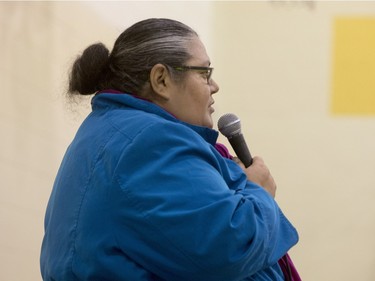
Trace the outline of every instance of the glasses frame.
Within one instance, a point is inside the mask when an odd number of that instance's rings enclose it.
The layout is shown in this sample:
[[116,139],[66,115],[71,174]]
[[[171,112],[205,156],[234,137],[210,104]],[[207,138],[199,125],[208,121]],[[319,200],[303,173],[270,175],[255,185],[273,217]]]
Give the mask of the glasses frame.
[[194,66],[174,66],[172,68],[178,71],[190,71],[188,70],[197,71],[208,71],[207,82],[207,84],[210,84],[211,78],[214,68],[212,67]]

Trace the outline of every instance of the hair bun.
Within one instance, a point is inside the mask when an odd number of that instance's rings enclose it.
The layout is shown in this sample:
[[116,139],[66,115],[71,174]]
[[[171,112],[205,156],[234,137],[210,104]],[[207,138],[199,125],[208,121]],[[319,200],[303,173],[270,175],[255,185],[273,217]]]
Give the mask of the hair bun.
[[93,44],[86,48],[82,54],[75,61],[71,70],[69,81],[69,92],[73,94],[90,95],[94,93],[99,90],[99,84],[101,80],[101,76],[105,67],[107,66],[108,62],[109,55],[109,51],[105,45],[99,42],[100,43]]

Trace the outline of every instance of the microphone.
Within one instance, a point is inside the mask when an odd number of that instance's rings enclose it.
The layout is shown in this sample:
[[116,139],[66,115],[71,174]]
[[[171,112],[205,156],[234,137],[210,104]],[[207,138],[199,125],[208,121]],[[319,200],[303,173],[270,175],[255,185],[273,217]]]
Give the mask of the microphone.
[[227,113],[220,117],[218,121],[218,128],[221,133],[226,137],[227,137],[238,158],[239,158],[246,168],[250,166],[253,160],[249,150],[247,146],[243,135],[241,132],[241,126],[240,119],[236,115],[231,113]]

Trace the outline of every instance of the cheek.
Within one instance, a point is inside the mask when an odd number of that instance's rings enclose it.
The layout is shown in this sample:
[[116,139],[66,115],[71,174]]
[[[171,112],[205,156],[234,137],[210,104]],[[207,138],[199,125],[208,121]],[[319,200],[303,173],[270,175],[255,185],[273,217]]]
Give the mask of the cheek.
[[201,115],[206,114],[207,110],[208,110],[209,100],[204,93],[199,93],[197,94],[201,94],[195,98],[193,104],[194,102],[196,110],[201,114]]
[[186,116],[189,116],[189,119],[196,120],[194,121],[200,123],[209,118],[206,116],[210,114],[209,106],[211,101],[211,93],[210,88],[202,84],[201,77],[194,76],[192,80],[187,81],[185,85],[182,85],[183,89],[180,93],[183,97],[184,103],[182,106]]
[[209,91],[206,92],[202,93],[201,94],[201,100],[202,108],[203,106],[206,110],[208,109],[210,104],[212,100],[211,95]]

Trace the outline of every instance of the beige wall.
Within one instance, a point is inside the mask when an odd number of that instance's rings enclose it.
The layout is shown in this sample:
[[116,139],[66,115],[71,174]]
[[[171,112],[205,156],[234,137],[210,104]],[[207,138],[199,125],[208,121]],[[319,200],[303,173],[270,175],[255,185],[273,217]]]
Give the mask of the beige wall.
[[300,244],[290,252],[305,281],[330,280],[347,281],[356,280],[375,281],[375,175],[375,117],[334,117],[329,112],[332,53],[332,20],[337,15],[375,15],[375,3],[369,2],[297,2],[287,4],[283,2],[132,2],[13,2],[0,2],[0,79],[2,103],[0,110],[0,203],[0,265],[0,280],[40,280],[38,259],[43,230],[43,216],[55,174],[62,156],[78,125],[89,109],[81,105],[72,112],[62,96],[66,83],[66,72],[74,57],[87,45],[100,40],[110,48],[118,33],[134,22],[147,17],[171,17],[185,22],[197,30],[206,45],[215,69],[214,77],[222,89],[216,96],[216,119],[224,113],[233,112],[240,116],[248,143],[254,155],[261,155],[267,162],[278,184],[278,201],[300,232]]

